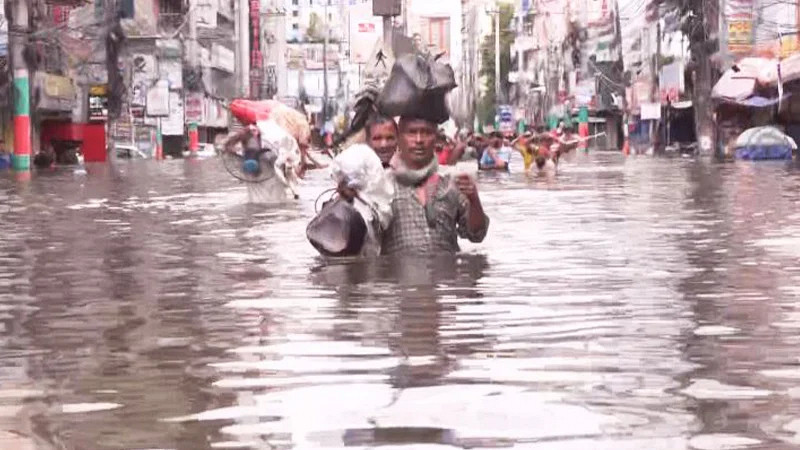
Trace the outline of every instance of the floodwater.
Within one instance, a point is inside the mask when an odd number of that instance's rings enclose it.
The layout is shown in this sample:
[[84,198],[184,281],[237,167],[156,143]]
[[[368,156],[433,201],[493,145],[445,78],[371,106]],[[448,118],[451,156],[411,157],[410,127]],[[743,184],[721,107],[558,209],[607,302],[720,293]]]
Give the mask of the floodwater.
[[247,203],[247,192],[214,159],[120,164],[41,174],[25,185],[3,175],[0,191],[0,448],[85,449],[327,448],[376,449],[516,448],[525,449],[800,449],[800,170],[783,163],[717,163],[597,153],[574,158],[554,180],[511,173],[480,176],[485,208],[492,219],[489,237],[482,245],[465,245],[459,256],[361,262],[323,262],[303,237],[317,193],[328,187],[323,172],[314,173],[303,187],[301,202],[278,207]]

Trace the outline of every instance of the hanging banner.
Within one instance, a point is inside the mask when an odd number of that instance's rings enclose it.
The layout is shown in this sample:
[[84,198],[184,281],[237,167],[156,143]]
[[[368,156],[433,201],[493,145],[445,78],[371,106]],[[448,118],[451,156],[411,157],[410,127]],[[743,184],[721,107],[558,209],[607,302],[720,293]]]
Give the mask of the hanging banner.
[[260,24],[261,20],[260,13],[260,0],[250,0],[250,50],[251,48],[250,63],[251,71],[250,76],[251,82],[250,93],[252,98],[259,98],[262,76],[263,67],[262,62],[262,54],[260,45],[261,37]]

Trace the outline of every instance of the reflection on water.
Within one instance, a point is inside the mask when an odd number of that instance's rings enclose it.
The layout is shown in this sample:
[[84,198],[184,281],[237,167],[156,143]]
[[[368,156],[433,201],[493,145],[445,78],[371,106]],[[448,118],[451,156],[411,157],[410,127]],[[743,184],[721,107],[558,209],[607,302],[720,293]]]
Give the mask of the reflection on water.
[[313,211],[313,199],[326,185],[324,173],[312,174],[299,205],[267,207],[247,203],[247,190],[228,177],[215,160],[134,163],[45,173],[24,186],[2,177],[0,184],[0,448],[136,449],[153,448],[345,448],[708,449],[776,449],[800,447],[800,363],[795,352],[800,339],[800,241],[796,206],[800,201],[800,172],[779,163],[722,165],[685,160],[660,160],[579,154],[555,179],[491,173],[480,180],[486,208],[493,220],[488,240],[456,256],[330,262],[320,259],[305,241],[303,230]]

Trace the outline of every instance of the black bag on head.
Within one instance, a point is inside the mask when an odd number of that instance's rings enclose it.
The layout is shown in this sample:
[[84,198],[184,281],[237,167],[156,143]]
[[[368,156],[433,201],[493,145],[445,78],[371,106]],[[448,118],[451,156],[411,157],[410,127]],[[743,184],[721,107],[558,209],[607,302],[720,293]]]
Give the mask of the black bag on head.
[[439,62],[433,57],[414,54],[407,54],[397,59],[392,68],[390,76],[377,100],[378,110],[383,114],[389,116],[398,116],[422,119],[441,124],[449,119],[449,112],[446,102],[446,95],[457,86],[453,70],[450,65]]
[[309,241],[322,255],[334,257],[355,256],[359,255],[365,242],[367,233],[367,225],[362,215],[354,208],[352,204],[340,198],[338,198],[326,204],[314,219],[308,224],[306,232]]

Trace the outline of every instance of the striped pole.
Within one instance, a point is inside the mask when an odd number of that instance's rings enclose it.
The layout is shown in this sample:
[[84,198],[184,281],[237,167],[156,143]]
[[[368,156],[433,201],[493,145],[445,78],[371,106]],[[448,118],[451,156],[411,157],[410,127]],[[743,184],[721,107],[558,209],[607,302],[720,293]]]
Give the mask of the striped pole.
[[197,121],[193,121],[189,123],[188,131],[189,137],[189,148],[190,152],[194,153],[198,151],[199,145],[199,137],[198,126]]
[[163,160],[163,145],[162,124],[162,120],[159,116],[158,120],[158,124],[156,134],[156,151],[155,160]]
[[31,147],[30,93],[30,81],[29,74],[27,69],[16,69],[14,72],[14,88],[15,92],[14,101],[14,150],[12,158],[12,166],[15,171],[30,171]]
[[15,172],[26,172],[30,170],[31,162],[31,131],[30,108],[30,80],[29,71],[23,53],[27,38],[28,26],[28,0],[17,0],[14,4],[13,18],[14,24],[18,31],[16,35],[11,36],[13,73],[14,99],[14,149],[12,157],[12,167]]

